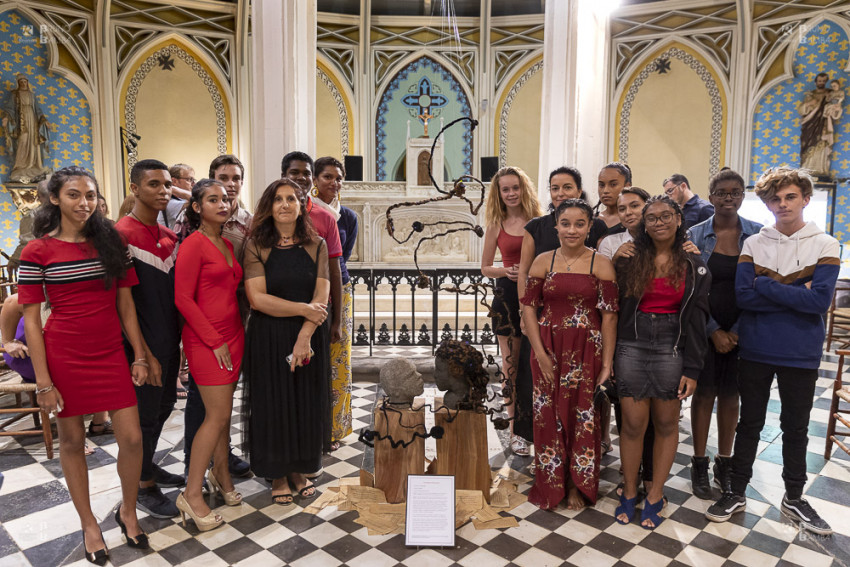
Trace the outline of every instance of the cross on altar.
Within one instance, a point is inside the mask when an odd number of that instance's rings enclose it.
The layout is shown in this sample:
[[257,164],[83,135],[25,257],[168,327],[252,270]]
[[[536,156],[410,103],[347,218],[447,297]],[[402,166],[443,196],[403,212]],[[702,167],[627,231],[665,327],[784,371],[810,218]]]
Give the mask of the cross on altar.
[[417,115],[417,118],[421,119],[423,123],[424,127],[424,136],[427,137],[428,135],[428,128],[429,120],[435,116],[429,114],[427,111],[422,114]]

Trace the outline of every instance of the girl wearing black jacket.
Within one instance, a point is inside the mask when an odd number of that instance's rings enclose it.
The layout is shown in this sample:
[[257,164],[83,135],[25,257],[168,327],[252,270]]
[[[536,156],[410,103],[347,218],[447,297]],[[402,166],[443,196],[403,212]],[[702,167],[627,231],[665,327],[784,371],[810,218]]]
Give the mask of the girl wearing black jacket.
[[641,516],[641,526],[652,530],[664,520],[658,514],[664,506],[663,487],[674,459],[678,442],[678,422],[681,400],[693,394],[707,351],[706,326],[711,276],[700,257],[682,250],[686,236],[681,208],[668,197],[662,195],[651,198],[644,207],[632,257],[617,260],[617,279],[620,291],[620,311],[617,346],[614,363],[614,373],[623,414],[620,445],[625,485],[616,514],[618,523],[630,523],[634,518],[644,433],[651,412],[655,430],[653,466],[655,481],[648,492]]

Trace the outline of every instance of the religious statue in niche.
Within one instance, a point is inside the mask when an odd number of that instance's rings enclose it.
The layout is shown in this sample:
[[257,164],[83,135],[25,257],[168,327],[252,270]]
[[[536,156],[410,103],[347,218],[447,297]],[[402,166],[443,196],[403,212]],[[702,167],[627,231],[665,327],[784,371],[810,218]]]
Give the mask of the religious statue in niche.
[[430,157],[430,151],[424,150],[417,156],[417,186],[425,186],[430,185],[429,167],[428,164]]
[[489,381],[489,374],[484,366],[484,358],[482,354],[468,343],[455,340],[447,340],[442,342],[435,354],[435,366],[434,375],[436,384],[439,389],[446,391],[443,401],[445,407],[452,410],[463,409],[478,411],[485,411],[487,407],[483,404],[487,394],[487,385]]
[[27,76],[17,74],[17,88],[11,91],[2,108],[2,117],[0,121],[7,150],[12,159],[9,181],[27,184],[38,181],[46,177],[52,170],[44,165],[49,159],[49,123],[45,115],[41,110],[34,92],[30,88]]
[[835,139],[834,134],[834,124],[843,114],[844,93],[838,81],[834,79],[828,87],[829,75],[825,73],[819,73],[815,79],[815,89],[805,93],[803,100],[798,104],[798,112],[801,117],[801,139],[800,162],[801,167],[820,175],[829,175],[830,167],[830,157]]
[[385,363],[380,370],[380,385],[387,397],[386,402],[392,406],[405,407],[411,406],[415,397],[421,395],[424,391],[422,375],[418,372],[414,363],[408,359],[400,357],[396,357]]

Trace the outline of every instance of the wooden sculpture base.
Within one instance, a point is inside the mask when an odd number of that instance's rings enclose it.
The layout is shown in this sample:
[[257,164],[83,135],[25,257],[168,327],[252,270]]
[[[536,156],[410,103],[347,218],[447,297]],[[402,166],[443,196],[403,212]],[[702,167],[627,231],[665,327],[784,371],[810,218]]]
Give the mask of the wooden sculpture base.
[[490,500],[490,489],[492,481],[488,456],[486,415],[468,410],[452,411],[451,415],[457,415],[451,422],[445,409],[440,409],[435,416],[435,423],[444,429],[444,436],[436,441],[437,449],[436,466],[434,472],[441,475],[455,475],[455,489],[460,490],[481,490],[488,504]]
[[376,440],[374,444],[375,464],[374,487],[384,491],[388,503],[400,503],[405,501],[408,474],[422,475],[425,471],[425,444],[423,438],[413,436],[414,432],[425,434],[425,417],[424,410],[407,408],[382,410],[379,406],[374,411],[374,429],[382,436],[390,435],[395,442],[411,443],[405,447],[399,446],[393,448],[389,439]]

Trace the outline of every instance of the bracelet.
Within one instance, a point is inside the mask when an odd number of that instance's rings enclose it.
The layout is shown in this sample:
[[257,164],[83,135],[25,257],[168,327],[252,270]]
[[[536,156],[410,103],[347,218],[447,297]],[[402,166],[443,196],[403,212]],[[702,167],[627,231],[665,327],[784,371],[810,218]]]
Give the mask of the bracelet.
[[141,360],[137,360],[133,362],[130,366],[137,366],[135,365],[146,367],[144,368],[148,368],[150,367],[147,361],[143,359]]
[[50,385],[44,388],[38,389],[34,392],[38,395],[47,393],[53,390],[55,386],[51,383]]
[[21,341],[17,339],[13,339],[6,341],[2,341],[2,344],[5,348],[5,345],[12,344],[23,344],[22,341]]

